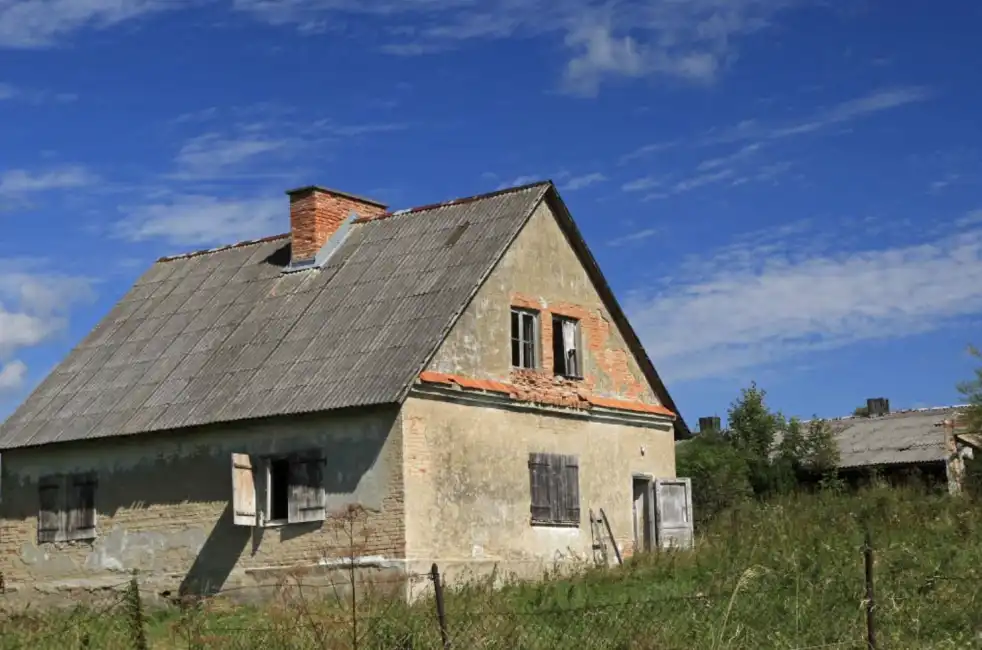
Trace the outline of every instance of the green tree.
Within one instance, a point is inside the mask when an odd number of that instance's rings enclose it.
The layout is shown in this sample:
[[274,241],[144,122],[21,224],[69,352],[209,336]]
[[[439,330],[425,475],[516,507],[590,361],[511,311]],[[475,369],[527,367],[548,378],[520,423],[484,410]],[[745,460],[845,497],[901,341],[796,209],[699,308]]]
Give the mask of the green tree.
[[746,457],[731,444],[728,439],[718,432],[705,432],[700,434],[678,446],[676,454],[677,475],[691,477],[694,515],[696,528],[700,529],[719,512],[751,497],[753,493],[749,480]]
[[783,433],[782,439],[778,445],[778,453],[779,457],[793,463],[799,463],[801,460],[806,450],[806,437],[801,422],[798,418],[794,417],[789,420]]
[[796,465],[792,457],[782,456],[780,447],[775,445],[779,435],[783,439],[788,426],[781,414],[770,411],[766,404],[766,392],[752,382],[750,387],[743,389],[739,398],[732,403],[728,413],[729,431],[728,436],[734,447],[744,455],[748,469],[748,479],[755,493],[760,496],[789,492],[796,486]]
[[839,448],[831,425],[827,420],[815,418],[809,422],[808,432],[803,449],[803,453],[800,457],[803,465],[808,471],[818,474],[826,474],[833,471],[838,465],[840,458]]
[[[973,432],[982,432],[982,367],[977,367],[974,379],[962,382],[958,386],[959,392],[964,396],[968,406],[963,416],[963,426]],[[982,360],[982,351],[973,346],[969,346],[969,353],[976,358]]]
[[750,458],[757,460],[769,459],[777,434],[785,428],[783,417],[770,411],[765,402],[766,392],[752,382],[749,388],[742,389],[740,397],[732,403],[728,411],[729,435],[736,447],[748,454]]

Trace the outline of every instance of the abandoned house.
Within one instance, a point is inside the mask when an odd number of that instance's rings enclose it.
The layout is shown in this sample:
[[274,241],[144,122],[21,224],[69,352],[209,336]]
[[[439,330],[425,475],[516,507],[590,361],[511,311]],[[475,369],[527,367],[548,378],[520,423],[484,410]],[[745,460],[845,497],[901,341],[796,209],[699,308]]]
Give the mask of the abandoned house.
[[689,481],[675,478],[674,439],[689,432],[552,183],[545,182],[393,213],[375,201],[313,186],[289,192],[289,234],[158,260],[1,426],[0,541],[7,594],[56,593],[117,583],[136,568],[148,590],[197,593],[266,585],[298,567],[314,572],[336,569],[340,559],[400,575],[424,573],[435,560],[445,576],[503,570],[529,576],[557,562],[591,560],[613,540],[621,554],[692,539]]

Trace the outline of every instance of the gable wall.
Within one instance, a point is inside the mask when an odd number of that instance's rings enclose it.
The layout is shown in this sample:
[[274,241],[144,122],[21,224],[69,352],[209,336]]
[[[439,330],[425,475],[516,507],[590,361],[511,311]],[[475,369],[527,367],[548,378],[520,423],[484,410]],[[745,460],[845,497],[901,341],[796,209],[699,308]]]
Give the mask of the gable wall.
[[[285,571],[335,556],[373,556],[398,567],[404,548],[401,419],[395,408],[350,415],[330,415],[229,425],[179,432],[141,435],[10,451],[3,453],[0,513],[0,568],[10,597],[32,599],[46,589],[57,595],[69,586],[87,588],[124,583],[132,570],[138,568],[149,592],[208,591],[216,588],[268,586],[283,578]],[[263,455],[314,449],[325,451],[329,512],[338,513],[355,503],[368,511],[354,520],[354,545],[343,531],[344,523],[338,516],[323,522],[260,528],[234,525],[232,515],[231,453]],[[38,479],[43,475],[96,471],[97,538],[93,542],[37,543]]]
[[[543,202],[467,308],[429,365],[428,370],[470,377],[510,382],[522,388],[527,398],[558,403],[578,400],[577,393],[585,391],[596,395],[654,404],[660,404],[570,244],[565,237],[549,206]],[[555,313],[580,319],[582,344],[585,349],[582,382],[553,377],[551,314]],[[540,368],[536,371],[511,369],[510,310],[512,306],[532,308],[540,311]]]

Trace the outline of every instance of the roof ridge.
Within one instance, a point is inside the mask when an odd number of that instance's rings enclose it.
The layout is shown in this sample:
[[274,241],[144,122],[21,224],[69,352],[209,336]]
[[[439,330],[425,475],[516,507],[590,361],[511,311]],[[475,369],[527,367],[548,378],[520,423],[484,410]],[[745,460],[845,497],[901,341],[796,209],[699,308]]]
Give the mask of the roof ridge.
[[852,414],[848,415],[825,418],[815,418],[801,419],[800,423],[807,423],[816,420],[826,420],[832,422],[836,422],[856,420],[874,420],[886,418],[893,416],[909,415],[920,413],[929,413],[935,411],[941,411],[967,408],[969,404],[954,404],[948,405],[924,407],[896,410],[894,410],[887,414],[873,417]]
[[[551,179],[546,179],[535,182],[501,189],[476,195],[457,198],[438,203],[426,204],[405,209],[388,212],[376,217],[361,217],[354,219],[352,223],[364,223],[407,214],[413,214],[454,205],[458,205],[480,200],[492,198],[508,193],[524,191],[538,186],[554,184]],[[158,258],[157,262],[166,262],[187,259],[207,254],[274,241],[290,237],[290,233],[284,233],[256,239],[247,240],[208,249],[203,249],[170,256],[165,256]]]
[[227,250],[265,243],[282,239],[290,238],[290,233],[281,233],[283,234],[274,235],[252,240],[245,240],[231,244],[216,247],[209,249],[203,249],[186,253],[170,256],[165,256],[158,258],[157,262],[166,262],[191,258],[207,254],[225,251]]
[[549,178],[522,185],[504,188],[485,193],[457,198],[441,202],[417,206],[400,210],[391,211],[375,217],[362,217],[355,219],[352,223],[366,223],[403,215],[414,214],[450,206],[459,205],[492,198],[510,193],[516,193],[541,186],[553,185],[553,181]]

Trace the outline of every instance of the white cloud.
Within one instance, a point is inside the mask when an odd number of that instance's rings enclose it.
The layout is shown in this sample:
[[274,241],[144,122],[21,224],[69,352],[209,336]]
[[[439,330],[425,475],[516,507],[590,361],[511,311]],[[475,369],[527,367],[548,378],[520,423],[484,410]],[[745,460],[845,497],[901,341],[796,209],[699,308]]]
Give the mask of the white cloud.
[[19,89],[14,86],[10,84],[4,83],[0,83],[0,101],[15,98],[19,93]]
[[0,364],[0,393],[16,390],[23,385],[26,375],[27,367],[25,363],[19,360],[14,360],[4,364]]
[[92,283],[88,278],[71,276],[47,270],[39,261],[0,259],[0,391],[17,389],[26,377],[27,367],[25,362],[11,358],[24,349],[42,344],[63,331],[67,325],[69,312],[77,303],[89,301],[93,297]]
[[622,190],[626,192],[634,192],[651,190],[651,189],[662,186],[664,181],[660,178],[652,176],[646,176],[626,182],[622,186]]
[[585,188],[607,180],[606,175],[597,172],[570,177],[563,185],[563,189],[573,191]]
[[608,246],[613,246],[615,247],[638,242],[648,239],[660,233],[661,231],[655,228],[648,228],[623,236],[612,239],[606,242]]
[[813,133],[831,126],[843,124],[884,111],[927,100],[932,97],[931,89],[919,86],[897,86],[873,90],[865,95],[842,102],[799,121],[781,125],[764,124],[754,120],[746,120],[719,133],[711,133],[707,139],[708,143],[728,142],[746,139],[764,140],[769,139],[778,139]]
[[496,187],[496,190],[501,190],[530,184],[547,178],[547,176],[522,175],[501,183]]
[[14,169],[0,173],[0,196],[13,196],[58,189],[74,188],[88,186],[98,182],[98,177],[92,172],[81,166],[68,166],[41,172],[32,172],[21,169]]
[[621,156],[618,161],[618,164],[623,165],[644,157],[676,147],[680,144],[680,141],[676,140],[674,141],[658,142],[644,145],[628,153]]
[[83,28],[103,28],[182,4],[177,0],[0,0],[0,48],[39,48],[52,46],[58,43],[60,38]]
[[634,293],[627,302],[628,310],[653,359],[670,382],[718,376],[787,360],[809,352],[832,349],[867,340],[893,339],[941,328],[954,320],[982,313],[982,228],[969,218],[962,228],[949,228],[949,234],[918,243],[841,253],[845,234],[825,243],[805,225],[754,237],[716,251],[702,251],[659,289]]
[[142,241],[157,239],[181,246],[200,246],[221,245],[278,234],[284,231],[288,220],[288,206],[284,198],[227,199],[198,195],[179,195],[168,200],[145,205],[119,208],[126,215],[116,223],[116,234],[131,241]]
[[[373,2],[354,0],[235,0],[235,6],[272,24],[302,26],[329,21],[341,22],[350,14],[368,14],[377,20],[378,32],[392,34],[392,40],[382,45],[383,50],[397,55],[418,55],[450,49],[474,39],[486,40],[561,34],[571,55],[562,78],[565,89],[591,96],[607,78],[661,76],[702,83],[713,80],[735,56],[738,39],[766,27],[776,14],[808,0],[624,0],[608,4],[593,0],[520,0],[384,0]],[[416,17],[423,26],[408,26]]]
[[216,133],[208,133],[190,139],[180,149],[175,160],[179,168],[178,176],[194,179],[201,178],[214,178],[251,161],[259,156],[287,148],[291,144],[288,140],[271,138],[259,133],[247,134],[237,137],[226,137]]

